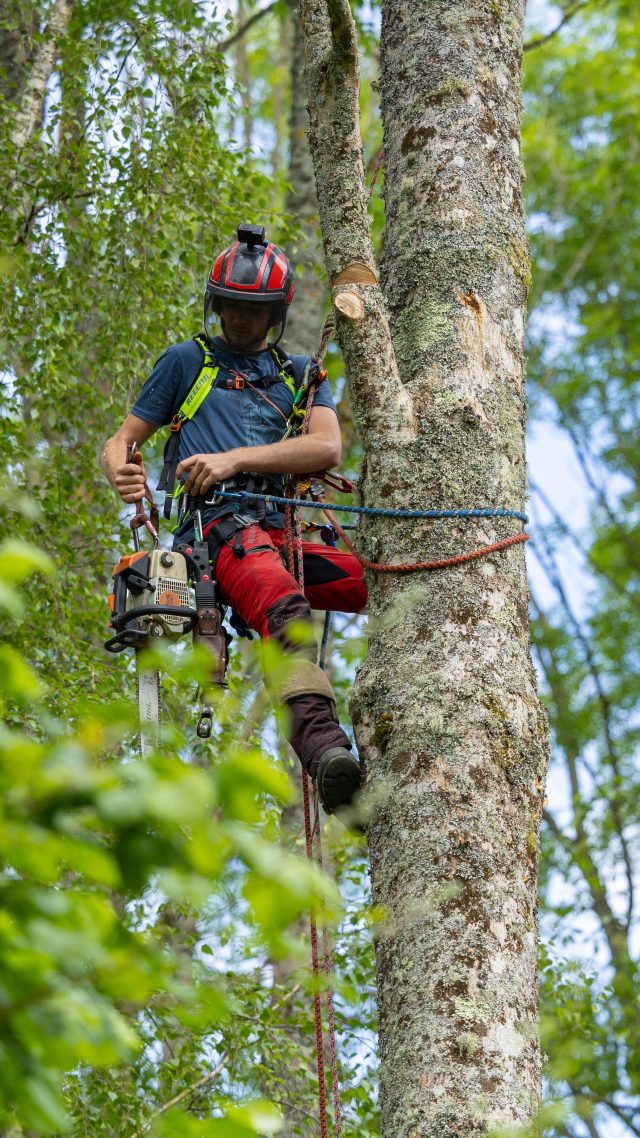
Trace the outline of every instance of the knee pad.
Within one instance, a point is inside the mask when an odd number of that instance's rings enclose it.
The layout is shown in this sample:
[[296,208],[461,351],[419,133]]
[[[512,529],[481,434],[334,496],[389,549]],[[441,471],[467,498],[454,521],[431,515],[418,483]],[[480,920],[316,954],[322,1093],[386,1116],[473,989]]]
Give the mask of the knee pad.
[[291,667],[286,677],[279,679],[274,683],[266,679],[266,685],[272,697],[276,703],[286,703],[305,695],[321,695],[331,702],[332,715],[335,715],[335,696],[326,673],[315,663],[302,657],[291,662]]

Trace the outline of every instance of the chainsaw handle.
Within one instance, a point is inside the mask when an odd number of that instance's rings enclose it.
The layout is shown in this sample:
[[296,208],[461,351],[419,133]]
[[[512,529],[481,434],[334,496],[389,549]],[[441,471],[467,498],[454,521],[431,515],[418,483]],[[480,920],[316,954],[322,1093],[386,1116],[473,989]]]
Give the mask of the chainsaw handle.
[[118,615],[114,615],[111,622],[111,627],[119,630],[141,617],[146,616],[169,616],[181,618],[189,622],[184,634],[193,630],[198,622],[199,615],[195,609],[172,605],[155,605],[151,604],[138,606]]

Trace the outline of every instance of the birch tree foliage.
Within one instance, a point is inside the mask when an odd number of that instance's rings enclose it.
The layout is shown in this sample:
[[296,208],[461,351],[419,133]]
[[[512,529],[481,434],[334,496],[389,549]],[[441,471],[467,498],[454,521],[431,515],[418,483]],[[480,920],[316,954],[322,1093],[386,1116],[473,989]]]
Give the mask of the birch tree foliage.
[[[260,1020],[269,1007],[264,985],[249,977],[235,984],[216,955],[233,934],[238,955],[244,938],[248,961],[256,957],[256,938],[271,958],[292,950],[286,928],[312,903],[328,913],[336,900],[328,882],[275,844],[261,798],[283,803],[289,800],[288,779],[254,749],[231,744],[240,735],[239,714],[210,755],[215,764],[185,764],[185,738],[174,728],[159,753],[142,763],[129,755],[126,743],[134,713],[130,703],[111,703],[106,709],[71,707],[73,726],[52,719],[42,681],[13,648],[1,648],[0,705],[7,721],[0,734],[0,805],[2,1018],[0,1025],[0,1126],[4,1135],[137,1132],[190,1136],[194,1127],[178,1105],[188,1097],[202,1136],[269,1134],[279,1129],[278,1111],[259,1100],[256,1078],[236,1091],[237,1105],[230,1104],[220,1073],[234,1066],[234,1050],[244,1046],[236,1017]],[[0,550],[3,616],[16,628],[17,585],[35,571],[52,572],[52,562],[43,555],[7,542]],[[235,933],[228,915],[218,916],[213,933],[206,924],[207,905],[231,888],[238,892],[232,915],[238,914],[244,933]],[[171,672],[174,685],[205,680],[206,660],[196,668],[186,659]],[[176,922],[176,913],[191,914],[191,923]],[[31,730],[20,730],[19,713],[23,714]],[[167,1049],[166,1063],[158,1062],[159,1047]]]
[[[227,135],[231,120],[226,91],[224,55],[215,48],[226,29],[194,6],[104,6],[74,5],[66,31],[58,36],[55,64],[46,84],[44,113],[24,144],[17,146],[12,128],[23,107],[18,97],[6,104],[3,116],[3,274],[8,286],[0,326],[5,407],[2,425],[10,478],[2,509],[10,511],[13,532],[29,533],[59,555],[55,589],[39,587],[40,620],[33,621],[33,653],[49,676],[56,674],[62,649],[67,661],[67,694],[77,684],[84,690],[95,685],[94,645],[103,628],[102,585],[118,511],[97,464],[100,445],[123,416],[154,360],[168,344],[198,331],[203,281],[215,250],[230,239],[241,211],[268,213],[265,178]],[[24,524],[15,508],[26,502],[31,517]],[[47,38],[47,12],[41,14],[42,38]]]

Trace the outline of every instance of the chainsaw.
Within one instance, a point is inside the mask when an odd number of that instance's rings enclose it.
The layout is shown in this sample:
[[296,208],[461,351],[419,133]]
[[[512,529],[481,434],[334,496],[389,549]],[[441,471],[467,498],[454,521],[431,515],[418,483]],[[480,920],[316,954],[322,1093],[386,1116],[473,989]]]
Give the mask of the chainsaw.
[[[158,746],[161,710],[159,672],[144,667],[144,650],[163,637],[173,641],[191,632],[195,641],[204,644],[212,658],[211,681],[223,687],[228,655],[228,638],[222,624],[223,610],[218,601],[214,582],[211,578],[208,545],[202,538],[201,519],[195,518],[197,540],[170,551],[159,549],[158,510],[145,483],[145,497],[150,505],[150,517],[146,514],[142,498],[136,505],[136,512],[130,523],[135,551],[121,558],[113,570],[113,590],[109,596],[111,615],[110,626],[115,633],[105,644],[106,650],[115,654],[132,647],[136,655],[137,689],[141,753],[147,756]],[[196,730],[199,737],[208,739],[213,731],[213,714],[207,700],[202,707]],[[139,530],[143,526],[151,536],[153,547],[147,551],[140,549]],[[126,454],[128,463],[137,449],[133,443]]]

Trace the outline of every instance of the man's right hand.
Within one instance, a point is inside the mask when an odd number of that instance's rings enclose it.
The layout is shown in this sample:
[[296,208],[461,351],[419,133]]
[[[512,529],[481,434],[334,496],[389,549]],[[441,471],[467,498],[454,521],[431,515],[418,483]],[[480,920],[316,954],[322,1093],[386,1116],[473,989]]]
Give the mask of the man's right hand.
[[113,482],[115,489],[124,502],[130,503],[140,501],[144,496],[144,489],[147,476],[142,460],[142,455],[140,451],[136,451],[131,457],[131,461],[119,466],[116,470]]

